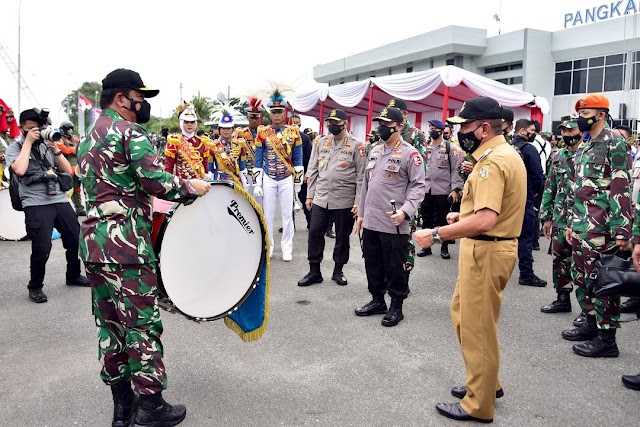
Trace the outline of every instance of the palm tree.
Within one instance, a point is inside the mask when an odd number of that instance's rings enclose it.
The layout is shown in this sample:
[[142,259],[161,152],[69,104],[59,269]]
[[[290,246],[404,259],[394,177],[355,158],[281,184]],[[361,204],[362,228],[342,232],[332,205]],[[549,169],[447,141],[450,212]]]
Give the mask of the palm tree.
[[214,102],[210,98],[201,96],[199,91],[198,94],[192,98],[190,102],[194,107],[199,121],[203,123],[209,120],[212,112]]

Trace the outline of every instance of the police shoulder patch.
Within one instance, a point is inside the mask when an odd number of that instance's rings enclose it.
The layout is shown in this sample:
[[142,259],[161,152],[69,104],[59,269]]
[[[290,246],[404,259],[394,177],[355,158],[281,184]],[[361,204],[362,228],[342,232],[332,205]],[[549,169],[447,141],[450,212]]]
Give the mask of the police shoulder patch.
[[485,165],[481,165],[478,171],[478,176],[480,180],[484,180],[488,178],[489,174],[489,170]]

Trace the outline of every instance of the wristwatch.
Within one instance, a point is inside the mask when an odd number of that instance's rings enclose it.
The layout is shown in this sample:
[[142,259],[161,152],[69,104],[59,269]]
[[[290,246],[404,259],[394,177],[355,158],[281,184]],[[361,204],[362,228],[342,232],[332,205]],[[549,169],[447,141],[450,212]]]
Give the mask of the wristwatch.
[[58,153],[53,153],[54,156],[61,156],[63,153],[60,151],[56,152]]
[[436,244],[442,244],[442,241],[438,233],[438,231],[440,227],[435,227],[432,231],[432,242]]

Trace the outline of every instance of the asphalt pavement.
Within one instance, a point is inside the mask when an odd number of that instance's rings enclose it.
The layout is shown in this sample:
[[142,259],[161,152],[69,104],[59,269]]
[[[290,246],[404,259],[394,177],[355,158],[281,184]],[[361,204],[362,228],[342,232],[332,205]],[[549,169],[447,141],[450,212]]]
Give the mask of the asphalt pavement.
[[[183,426],[453,426],[462,424],[437,415],[435,403],[457,401],[449,393],[452,386],[464,384],[465,370],[449,316],[449,305],[457,274],[458,244],[450,246],[452,260],[441,260],[437,247],[431,257],[418,258],[410,280],[411,293],[404,306],[405,320],[392,329],[381,326],[381,316],[359,318],[352,310],[370,300],[358,238],[351,236],[351,260],[344,270],[350,284],[342,288],[331,280],[333,240],[328,239],[322,268],[325,282],[303,289],[295,284],[309,270],[306,259],[307,235],[302,214],[297,217],[293,262],[283,262],[278,244],[272,262],[270,318],[265,336],[256,343],[244,343],[220,321],[199,325],[177,314],[163,312],[165,357],[169,386],[164,395],[168,402],[186,404],[188,414]],[[49,303],[33,304],[27,297],[30,242],[0,242],[0,426],[110,426],[112,411],[111,391],[98,378],[97,339],[90,301],[90,289],[64,285],[65,260],[61,240],[56,240],[49,260],[45,288]],[[517,285],[517,266],[505,291],[500,322],[501,375],[505,396],[497,401],[494,426],[640,426],[640,392],[624,389],[619,377],[624,374],[637,374],[640,370],[640,323],[625,324],[618,332],[619,358],[589,359],[575,355],[560,335],[579,311],[574,298],[574,313],[542,314],[539,308],[556,297],[551,285],[551,257],[546,252],[547,243],[541,238],[542,251],[534,252],[535,272],[550,283],[545,289]]]

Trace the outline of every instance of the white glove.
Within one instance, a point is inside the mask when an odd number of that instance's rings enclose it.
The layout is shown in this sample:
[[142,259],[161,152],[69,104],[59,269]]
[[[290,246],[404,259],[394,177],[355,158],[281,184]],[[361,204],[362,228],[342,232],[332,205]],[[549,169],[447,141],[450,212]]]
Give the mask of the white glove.
[[254,187],[253,193],[254,197],[263,197],[263,191],[261,187],[256,185]]
[[244,188],[246,189],[248,186],[248,173],[247,169],[243,169],[245,170],[240,171],[240,179]]
[[207,181],[213,181],[214,179],[213,173],[211,172],[207,172],[205,175],[204,179]]
[[261,168],[253,168],[252,174],[253,176],[253,182],[255,186],[262,187],[263,179],[263,169]]

